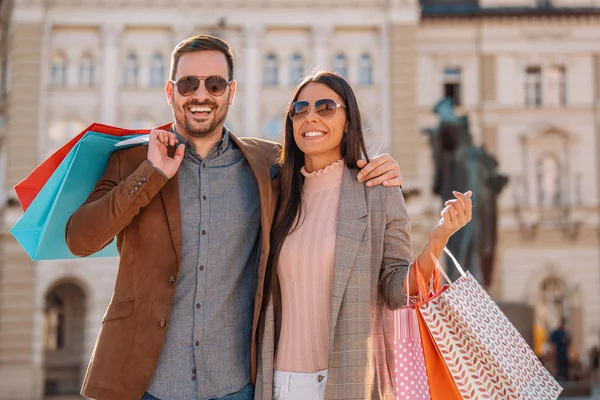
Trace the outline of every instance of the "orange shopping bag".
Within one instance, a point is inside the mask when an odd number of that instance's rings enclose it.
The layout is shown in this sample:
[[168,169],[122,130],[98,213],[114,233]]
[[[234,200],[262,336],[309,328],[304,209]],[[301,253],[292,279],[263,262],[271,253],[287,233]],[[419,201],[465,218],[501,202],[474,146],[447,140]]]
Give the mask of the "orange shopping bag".
[[420,335],[422,344],[430,396],[432,400],[463,400],[454,380],[447,367],[445,361],[419,311],[419,307],[426,304],[442,292],[446,290],[447,286],[442,287],[440,280],[440,270],[434,269],[432,280],[433,285],[430,291],[424,277],[423,272],[416,259],[414,264],[418,285],[418,295],[421,300],[411,306],[414,307],[418,322]]

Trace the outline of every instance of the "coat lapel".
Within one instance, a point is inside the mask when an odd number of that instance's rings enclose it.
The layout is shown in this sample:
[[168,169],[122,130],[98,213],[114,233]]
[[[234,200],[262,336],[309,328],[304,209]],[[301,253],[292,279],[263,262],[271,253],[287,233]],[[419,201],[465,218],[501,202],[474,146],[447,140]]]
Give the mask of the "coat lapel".
[[[181,263],[181,249],[182,245],[181,238],[181,218],[180,201],[178,179],[178,174],[175,174],[171,179],[170,178],[160,191],[160,193],[164,206],[174,247],[177,255],[178,267]],[[174,156],[174,148],[169,148],[169,155]]]
[[367,223],[367,212],[366,195],[364,185],[357,181],[358,170],[352,170],[346,167],[344,173],[340,199],[335,250],[331,314],[330,320],[329,349],[330,361],[337,321],[342,301],[357,255],[358,250],[363,239]]
[[268,253],[270,238],[270,231],[276,203],[275,195],[272,189],[270,172],[272,165],[269,164],[269,160],[264,156],[263,152],[253,140],[241,140],[230,132],[230,137],[239,147],[250,166],[257,180],[259,190],[261,206],[261,231],[262,246],[261,257]]

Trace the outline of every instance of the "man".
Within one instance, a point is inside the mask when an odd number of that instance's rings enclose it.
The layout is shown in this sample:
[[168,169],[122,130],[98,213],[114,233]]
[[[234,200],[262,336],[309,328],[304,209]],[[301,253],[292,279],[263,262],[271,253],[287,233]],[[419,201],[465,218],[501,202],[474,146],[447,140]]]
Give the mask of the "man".
[[[170,79],[166,85],[166,96],[176,118],[171,132],[152,130],[148,148],[136,147],[116,152],[111,156],[104,174],[87,200],[72,216],[66,228],[67,244],[74,255],[86,256],[97,252],[117,237],[120,263],[112,300],[107,310],[82,388],[82,394],[93,399],[128,400],[252,399],[256,370],[256,329],[261,308],[271,226],[279,193],[276,162],[281,145],[257,139],[237,138],[224,127],[228,109],[234,102],[237,83],[233,79],[233,56],[227,43],[211,36],[197,36],[185,40],[176,47],[172,55]],[[385,156],[374,160],[362,170],[363,180],[379,174],[371,183],[401,184],[396,162]]]
[[557,380],[564,382],[569,381],[569,349],[571,342],[570,336],[566,330],[566,323],[564,317],[560,323],[559,327],[551,333],[550,339],[554,346],[556,366],[557,370],[556,375]]

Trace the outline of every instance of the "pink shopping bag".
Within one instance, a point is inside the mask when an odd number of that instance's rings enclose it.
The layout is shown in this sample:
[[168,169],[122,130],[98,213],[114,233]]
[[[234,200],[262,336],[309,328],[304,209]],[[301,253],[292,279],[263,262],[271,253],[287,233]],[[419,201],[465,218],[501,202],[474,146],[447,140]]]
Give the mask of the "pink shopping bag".
[[[399,309],[394,312],[395,339],[394,342],[395,364],[395,374],[396,400],[431,400],[424,357],[423,346],[421,339],[416,311],[414,305],[410,305],[409,268],[406,281],[407,305]],[[420,271],[416,259],[413,267],[416,271]]]

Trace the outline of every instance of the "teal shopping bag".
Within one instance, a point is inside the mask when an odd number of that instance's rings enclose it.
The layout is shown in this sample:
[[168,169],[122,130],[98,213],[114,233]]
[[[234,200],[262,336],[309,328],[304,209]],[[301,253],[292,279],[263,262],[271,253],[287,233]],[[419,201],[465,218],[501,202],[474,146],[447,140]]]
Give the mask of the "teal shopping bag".
[[[94,188],[96,183],[101,177],[106,167],[109,158],[113,151],[132,146],[114,147],[117,142],[136,137],[136,135],[124,136],[113,136],[90,131],[86,133],[67,155],[19,220],[15,223],[10,232],[33,260],[47,260],[77,258],[67,248],[65,237],[65,230],[66,224],[71,215],[82,205]],[[115,242],[90,257],[110,257],[118,255]]]

